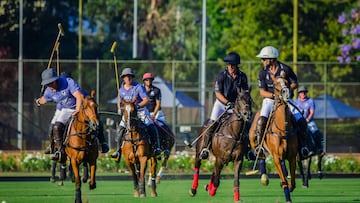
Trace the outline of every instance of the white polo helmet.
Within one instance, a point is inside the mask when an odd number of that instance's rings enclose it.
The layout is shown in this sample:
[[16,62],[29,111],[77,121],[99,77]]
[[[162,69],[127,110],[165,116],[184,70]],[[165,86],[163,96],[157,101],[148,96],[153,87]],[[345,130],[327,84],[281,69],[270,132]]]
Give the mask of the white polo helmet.
[[262,48],[260,52],[256,57],[261,58],[278,58],[279,54],[278,50],[275,47],[271,46],[267,46],[263,48]]

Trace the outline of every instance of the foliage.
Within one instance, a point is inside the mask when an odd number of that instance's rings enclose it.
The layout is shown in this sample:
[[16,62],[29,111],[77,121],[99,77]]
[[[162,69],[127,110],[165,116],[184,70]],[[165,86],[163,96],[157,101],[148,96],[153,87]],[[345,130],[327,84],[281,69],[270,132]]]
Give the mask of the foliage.
[[[8,153],[0,152],[0,167],[3,172],[37,172],[50,171],[51,163],[50,157],[37,152],[25,153]],[[350,155],[342,158],[330,154],[323,157],[323,169],[325,173],[360,173],[360,161],[355,157]],[[166,167],[167,173],[171,174],[192,173],[194,165],[194,157],[187,151],[178,152],[178,151],[168,159],[167,169]],[[97,162],[97,172],[112,172],[123,173],[128,171],[124,159],[122,159],[119,164],[109,158],[111,157],[104,155],[100,155]],[[201,168],[202,173],[211,173],[214,168],[214,161],[213,157],[209,160],[203,160]],[[268,173],[276,173],[272,158],[269,155],[266,160]],[[242,173],[252,170],[254,162],[245,159],[243,164]],[[224,167],[222,174],[232,174],[234,168],[233,163],[230,163]],[[316,171],[316,159],[313,159],[312,170]],[[162,161],[158,161],[158,168],[159,170]]]
[[353,61],[360,61],[360,5],[359,3],[347,13],[346,12],[342,12],[340,16],[338,18],[338,22],[342,27],[342,37],[343,42],[341,45],[341,54],[342,55],[338,56],[338,61],[342,63],[349,63]]

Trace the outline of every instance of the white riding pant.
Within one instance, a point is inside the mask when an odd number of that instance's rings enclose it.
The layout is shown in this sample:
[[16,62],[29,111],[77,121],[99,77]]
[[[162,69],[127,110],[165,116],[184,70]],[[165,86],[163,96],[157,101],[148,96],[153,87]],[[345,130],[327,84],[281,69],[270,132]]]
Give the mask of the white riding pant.
[[[150,119],[150,114],[147,108],[146,108],[142,109],[143,110],[137,112],[137,115],[142,122],[147,126],[154,124],[151,118]],[[126,128],[126,125],[124,119],[124,115],[121,120],[120,125],[125,128]]]
[[[272,110],[274,104],[274,100],[269,98],[264,98],[262,102],[262,106],[260,112],[260,116],[262,116],[268,118],[270,113]],[[288,101],[292,104],[289,104],[288,106],[291,112],[294,116],[297,122],[300,118],[302,118],[303,117],[300,111],[296,110],[298,109],[293,106],[294,105],[295,105],[293,101],[291,100]]]
[[60,110],[58,109],[56,109],[56,110],[53,117],[51,121],[51,124],[55,124],[56,122],[60,122],[65,125],[66,125],[67,122],[72,115],[72,113],[76,110],[74,109],[64,108]]
[[[217,99],[216,99],[214,103],[210,117],[210,119],[214,121],[218,119],[221,114],[225,111],[226,107],[227,106],[222,103]],[[234,111],[231,109],[229,109],[228,112],[231,113]]]

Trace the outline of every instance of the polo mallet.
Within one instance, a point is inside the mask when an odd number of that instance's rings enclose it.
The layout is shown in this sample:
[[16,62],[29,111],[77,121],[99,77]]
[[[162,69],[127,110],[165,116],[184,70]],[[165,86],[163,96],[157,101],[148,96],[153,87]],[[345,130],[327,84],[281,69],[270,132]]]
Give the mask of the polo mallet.
[[[64,36],[64,31],[61,25],[61,23],[58,23],[58,31],[59,29],[57,37],[52,50],[49,61],[47,67],[47,69],[49,69],[51,65],[53,56],[56,49],[58,49],[58,47],[59,41],[61,36]],[[43,84],[41,90],[40,95],[42,95],[43,94],[45,87]]]
[[114,66],[116,78],[117,91],[119,91],[119,81],[118,70],[117,63],[116,59],[115,50],[117,43],[118,42],[114,41],[111,47],[110,52],[113,54]]
[[[260,148],[259,148],[258,152],[257,151],[256,157],[252,171],[249,171],[245,172],[245,175],[254,175],[260,173],[258,172],[260,171],[255,169],[259,158],[260,152],[261,151]],[[265,135],[264,137],[265,132],[264,130],[264,134],[263,133],[262,139],[259,145],[259,147],[260,147],[262,148],[265,138]],[[268,128],[270,121],[270,119],[269,119],[267,123],[265,129],[266,130]],[[271,111],[269,117],[270,118],[272,116],[273,111]]]
[[226,108],[223,113],[221,113],[213,123],[209,126],[194,140],[193,140],[190,144],[188,139],[184,140],[184,144],[190,148],[192,148],[194,144],[196,144],[197,141],[206,134],[207,131],[220,119],[225,113],[226,111],[227,113],[228,108]]
[[60,75],[60,71],[59,56],[59,48],[60,42],[58,42],[56,48],[57,60],[56,60],[57,74]]

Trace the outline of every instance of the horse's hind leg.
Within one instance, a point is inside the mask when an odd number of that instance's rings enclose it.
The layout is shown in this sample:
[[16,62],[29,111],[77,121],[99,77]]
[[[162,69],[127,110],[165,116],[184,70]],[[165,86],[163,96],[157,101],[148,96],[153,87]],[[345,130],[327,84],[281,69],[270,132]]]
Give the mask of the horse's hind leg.
[[156,184],[159,184],[160,182],[160,180],[162,176],[166,169],[167,162],[169,158],[169,156],[165,157],[167,156],[165,156],[161,166],[158,173],[157,172],[156,180]]
[[90,167],[90,174],[89,189],[91,190],[96,188],[96,179],[95,181],[96,173],[96,161],[91,161],[93,162],[89,163]]
[[83,183],[86,183],[89,177],[89,173],[88,164],[87,162],[83,162],[83,175],[82,179]]
[[50,181],[51,183],[55,183],[55,179],[56,169],[57,162],[56,161],[52,161],[51,168],[51,174]]
[[63,186],[65,184],[63,183],[66,177],[66,163],[60,163],[60,169],[59,180],[58,184],[59,186]]
[[214,171],[210,179],[210,181],[208,185],[207,184],[205,189],[208,191],[208,192],[210,196],[215,196],[216,194],[217,188],[219,187],[220,183],[220,174],[223,167],[223,165],[222,161],[219,161],[219,159],[216,159],[216,161]]
[[234,202],[239,202],[240,200],[240,182],[239,180],[241,168],[242,168],[243,160],[238,160],[240,161],[235,161],[234,164],[234,168],[235,166],[234,171]]
[[156,185],[156,175],[157,161],[154,156],[150,159],[151,161],[151,169],[150,167],[151,174],[153,174],[155,175],[152,175],[151,182],[151,190],[152,188],[151,195],[152,197],[156,197],[157,196]]

